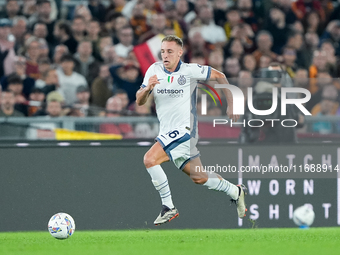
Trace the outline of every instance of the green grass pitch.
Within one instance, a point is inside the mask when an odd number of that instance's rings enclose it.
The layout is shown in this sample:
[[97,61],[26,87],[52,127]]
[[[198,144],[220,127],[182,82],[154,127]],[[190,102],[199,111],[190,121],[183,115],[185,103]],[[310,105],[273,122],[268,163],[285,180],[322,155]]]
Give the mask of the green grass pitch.
[[71,238],[64,240],[58,240],[53,238],[47,231],[43,232],[22,232],[0,233],[0,254],[6,255],[19,254],[30,254],[34,255],[47,254],[68,254],[77,255],[96,254],[100,255],[113,254],[137,254],[141,255],[164,254],[170,254],[174,255],[183,254],[187,255],[192,254],[196,255],[203,254],[240,254],[244,255],[249,254],[254,255],[303,254],[314,255],[328,254],[326,255],[340,254],[340,228],[313,228],[306,230],[295,228],[297,229],[246,229],[224,230],[151,230],[105,231],[75,231],[75,233]]

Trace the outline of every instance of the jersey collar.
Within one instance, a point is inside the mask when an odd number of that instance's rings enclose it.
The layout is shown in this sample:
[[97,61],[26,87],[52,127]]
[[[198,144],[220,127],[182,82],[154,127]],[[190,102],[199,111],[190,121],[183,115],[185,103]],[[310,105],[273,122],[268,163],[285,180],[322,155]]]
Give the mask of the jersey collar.
[[[180,59],[179,62],[175,70],[173,71],[176,72],[179,70],[182,63],[182,62]],[[163,64],[164,71],[168,74],[172,74],[173,72],[168,71],[164,66]]]

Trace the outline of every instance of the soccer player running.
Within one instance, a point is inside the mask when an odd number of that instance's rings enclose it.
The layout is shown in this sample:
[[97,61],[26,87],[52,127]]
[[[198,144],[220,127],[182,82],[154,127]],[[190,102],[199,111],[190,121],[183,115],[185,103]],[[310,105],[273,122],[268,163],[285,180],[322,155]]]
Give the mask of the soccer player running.
[[[162,40],[161,49],[162,62],[157,62],[151,65],[147,71],[140,89],[136,92],[136,101],[138,105],[142,105],[146,103],[153,90],[157,115],[160,122],[160,130],[155,143],[144,156],[144,164],[151,177],[153,185],[159,193],[162,201],[162,209],[159,215],[154,222],[156,226],[170,221],[179,216],[179,212],[175,207],[172,200],[171,193],[167,177],[160,164],[169,160],[173,161],[176,166],[185,173],[196,183],[205,186],[209,189],[224,192],[231,197],[231,201],[235,203],[237,207],[238,217],[243,218],[246,210],[245,201],[246,187],[242,184],[237,186],[224,179],[219,175],[213,172],[203,172],[202,164],[199,157],[200,155],[196,147],[197,139],[196,90],[198,80],[213,80],[220,84],[229,84],[224,74],[208,66],[203,66],[196,64],[189,64],[183,63],[180,59],[183,53],[183,43],[181,39],[172,35],[168,35]],[[227,116],[235,121],[240,117],[233,114],[233,100],[231,91],[224,89],[228,104]]]

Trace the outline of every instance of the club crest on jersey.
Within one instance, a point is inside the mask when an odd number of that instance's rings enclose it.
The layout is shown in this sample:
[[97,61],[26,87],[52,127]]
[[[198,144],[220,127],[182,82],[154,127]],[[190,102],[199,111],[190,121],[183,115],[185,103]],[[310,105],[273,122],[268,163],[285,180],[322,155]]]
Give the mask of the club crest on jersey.
[[174,76],[168,76],[168,83],[172,83],[174,79]]
[[186,82],[186,77],[185,79],[184,75],[180,75],[180,77],[178,79],[178,84],[180,85],[184,85]]

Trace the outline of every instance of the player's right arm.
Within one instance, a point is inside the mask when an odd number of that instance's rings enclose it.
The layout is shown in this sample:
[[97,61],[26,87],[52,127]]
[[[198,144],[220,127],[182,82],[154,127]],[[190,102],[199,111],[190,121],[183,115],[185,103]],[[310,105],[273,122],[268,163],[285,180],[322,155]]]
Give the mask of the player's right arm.
[[149,96],[151,92],[156,85],[160,83],[158,80],[157,75],[154,75],[149,78],[148,84],[149,85],[145,86],[142,85],[140,89],[137,91],[136,96],[136,102],[138,106],[143,105],[146,103]]

